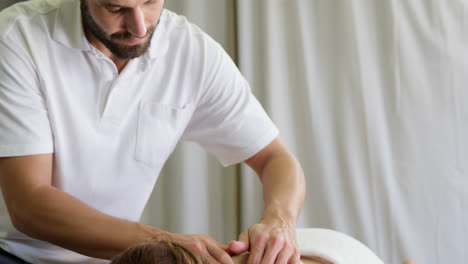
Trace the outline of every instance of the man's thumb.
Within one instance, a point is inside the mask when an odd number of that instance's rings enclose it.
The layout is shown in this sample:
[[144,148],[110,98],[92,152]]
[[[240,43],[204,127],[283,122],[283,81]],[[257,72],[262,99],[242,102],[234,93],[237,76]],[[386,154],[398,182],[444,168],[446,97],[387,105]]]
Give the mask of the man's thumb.
[[244,232],[239,236],[239,240],[236,241],[236,240],[231,241],[228,246],[232,254],[236,255],[241,254],[249,250],[249,239],[248,230]]

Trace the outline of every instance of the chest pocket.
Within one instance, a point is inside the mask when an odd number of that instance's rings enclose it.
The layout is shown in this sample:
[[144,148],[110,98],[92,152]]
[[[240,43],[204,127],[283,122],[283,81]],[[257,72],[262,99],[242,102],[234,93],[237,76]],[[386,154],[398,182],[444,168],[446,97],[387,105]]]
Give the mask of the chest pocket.
[[187,105],[183,107],[177,107],[155,103],[141,103],[139,111],[138,129],[137,133],[135,153],[134,159],[152,168],[161,168],[174,149],[184,130],[189,120],[193,110],[191,105]]

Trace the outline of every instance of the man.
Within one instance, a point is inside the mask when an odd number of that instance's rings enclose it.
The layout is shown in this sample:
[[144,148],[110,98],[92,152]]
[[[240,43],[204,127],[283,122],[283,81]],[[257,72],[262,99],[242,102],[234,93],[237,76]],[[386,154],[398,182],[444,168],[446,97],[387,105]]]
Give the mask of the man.
[[[0,158],[0,184],[3,198],[0,208],[0,247],[4,255],[11,254],[31,263],[104,263],[132,245],[166,239],[186,247],[213,262],[232,263],[230,255],[250,251],[249,263],[298,263],[299,255],[295,238],[295,224],[305,196],[304,177],[299,164],[278,138],[278,131],[251,93],[247,83],[222,48],[209,37],[182,17],[163,9],[164,0],[36,0],[15,5],[0,13]],[[163,165],[179,139],[195,141],[217,156],[224,166],[244,161],[257,172],[263,185],[265,207],[262,219],[243,233],[238,240],[224,246],[206,235],[177,235],[137,222]]]

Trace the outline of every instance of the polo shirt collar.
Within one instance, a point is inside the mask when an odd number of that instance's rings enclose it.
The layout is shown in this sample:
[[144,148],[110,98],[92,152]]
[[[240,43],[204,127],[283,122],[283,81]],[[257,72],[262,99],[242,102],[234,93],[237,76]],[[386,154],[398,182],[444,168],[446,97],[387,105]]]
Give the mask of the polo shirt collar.
[[169,46],[169,42],[168,37],[166,25],[167,25],[167,18],[168,18],[166,9],[163,9],[154,33],[152,39],[150,47],[148,48],[147,55],[149,59],[156,59],[156,58],[164,56],[168,50]]
[[[52,34],[52,38],[56,41],[68,47],[81,50],[92,50],[89,43],[85,36],[83,27],[79,0],[75,0],[73,1],[63,1],[59,7],[55,19]],[[167,32],[165,27],[167,16],[167,12],[163,9],[157,26],[155,30],[151,44],[147,51],[143,56],[151,60],[165,55],[169,46],[169,42],[167,38]]]
[[56,41],[68,47],[81,50],[90,50],[89,45],[85,37],[81,18],[80,1],[78,0],[72,1],[62,1],[58,8],[53,27],[52,38]]

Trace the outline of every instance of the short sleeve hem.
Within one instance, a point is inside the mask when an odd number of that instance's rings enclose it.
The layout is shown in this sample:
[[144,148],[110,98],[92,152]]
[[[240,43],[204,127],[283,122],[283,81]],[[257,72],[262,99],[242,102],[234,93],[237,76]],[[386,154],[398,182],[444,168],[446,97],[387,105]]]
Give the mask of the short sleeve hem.
[[48,142],[50,143],[38,144],[20,144],[4,145],[0,146],[0,157],[21,156],[31,155],[44,154],[53,153],[54,151],[54,147],[52,142]]
[[268,131],[269,132],[254,144],[251,145],[242,152],[241,152],[236,155],[229,157],[222,157],[224,158],[218,157],[218,158],[221,164],[225,167],[227,167],[244,161],[253,156],[264,148],[269,144],[279,135],[279,130],[275,127],[274,127]]

